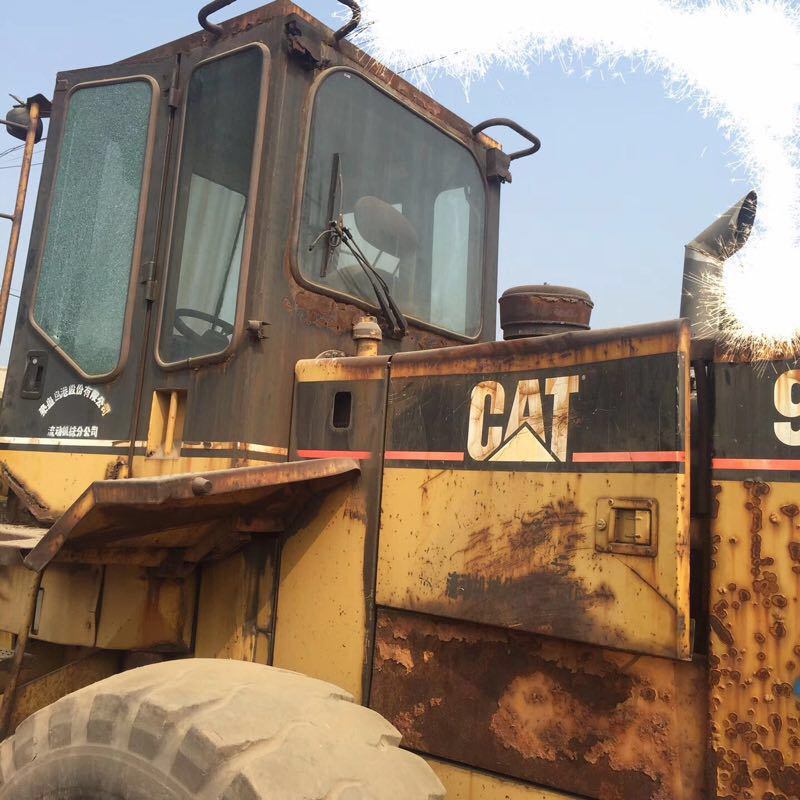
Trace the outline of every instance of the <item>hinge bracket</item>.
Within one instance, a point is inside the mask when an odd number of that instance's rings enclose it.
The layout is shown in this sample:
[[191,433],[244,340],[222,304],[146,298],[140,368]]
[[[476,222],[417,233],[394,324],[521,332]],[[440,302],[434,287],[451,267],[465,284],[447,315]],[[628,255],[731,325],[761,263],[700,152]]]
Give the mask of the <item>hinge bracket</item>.
[[177,67],[172,72],[170,84],[167,94],[167,100],[169,108],[174,109],[178,109],[182,98],[182,93],[178,85],[178,71]]
[[145,300],[149,302],[153,302],[157,296],[158,281],[156,277],[156,264],[154,260],[146,261],[142,266],[140,284],[145,287],[144,292]]
[[323,56],[321,44],[312,40],[304,34],[302,29],[294,19],[290,19],[285,28],[289,56],[294,59],[306,70],[319,70],[327,67],[331,61]]

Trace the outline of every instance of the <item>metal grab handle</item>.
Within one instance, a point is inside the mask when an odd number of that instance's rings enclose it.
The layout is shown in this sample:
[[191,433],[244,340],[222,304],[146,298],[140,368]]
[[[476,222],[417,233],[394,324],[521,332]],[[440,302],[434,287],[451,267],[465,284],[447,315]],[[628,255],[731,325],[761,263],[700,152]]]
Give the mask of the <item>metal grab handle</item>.
[[218,37],[222,35],[223,29],[218,25],[208,21],[208,16],[232,4],[236,0],[214,0],[202,8],[198,14],[198,20],[201,27],[207,31]]
[[492,118],[478,124],[472,130],[473,137],[490,127],[499,126],[507,127],[513,130],[532,143],[532,147],[515,152],[509,155],[509,159],[512,161],[535,154],[541,147],[541,140],[535,135],[514,121],[507,118]]
[[338,42],[354,30],[361,23],[361,9],[359,3],[354,0],[339,0],[339,2],[349,7],[353,13],[350,21],[334,33],[334,41]]

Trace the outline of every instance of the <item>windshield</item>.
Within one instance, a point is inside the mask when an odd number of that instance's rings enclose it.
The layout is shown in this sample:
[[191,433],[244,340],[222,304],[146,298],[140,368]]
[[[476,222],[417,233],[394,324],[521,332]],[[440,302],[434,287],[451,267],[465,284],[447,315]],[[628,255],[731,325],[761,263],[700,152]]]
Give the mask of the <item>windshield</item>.
[[387,284],[392,297],[406,315],[470,338],[480,331],[484,219],[484,185],[476,163],[467,149],[354,73],[338,70],[324,81],[316,95],[301,216],[299,257],[301,272],[308,280],[375,304],[375,293],[366,275],[348,249],[337,245],[337,239],[325,234],[331,220],[340,220]]

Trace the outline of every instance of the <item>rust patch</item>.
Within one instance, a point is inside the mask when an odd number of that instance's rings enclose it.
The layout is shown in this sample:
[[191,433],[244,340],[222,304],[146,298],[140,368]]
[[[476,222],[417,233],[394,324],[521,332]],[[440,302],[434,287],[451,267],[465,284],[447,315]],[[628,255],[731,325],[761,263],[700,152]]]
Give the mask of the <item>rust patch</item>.
[[[306,325],[334,332],[350,340],[353,324],[367,312],[372,313],[368,307],[362,307],[351,304],[322,293],[309,291],[292,282],[290,294],[284,297],[282,304],[284,309],[291,314],[297,314]],[[402,345],[404,350],[431,350],[461,344],[458,340],[452,339],[419,329],[412,322]]]
[[[705,796],[703,785],[704,753],[705,684],[702,666],[643,656],[632,659],[630,655],[524,633],[464,623],[437,621],[406,612],[380,611],[378,622],[378,649],[374,666],[371,706],[389,718],[404,735],[405,744],[423,752],[601,800],[696,800]],[[394,658],[395,647],[404,655]]]
[[795,541],[791,541],[788,545],[788,549],[791,560],[796,562],[800,562],[800,542]]
[[0,472],[3,480],[29,513],[40,523],[51,523],[55,520],[53,512],[36,493],[14,475],[4,462],[0,462]]
[[800,514],[800,508],[796,503],[791,503],[781,506],[780,509],[781,513],[792,519]]
[[[597,624],[587,612],[593,607],[614,602],[614,593],[605,583],[590,589],[581,578],[575,576],[571,560],[574,553],[585,544],[586,534],[578,527],[585,515],[571,500],[561,500],[502,524],[502,536],[488,527],[475,531],[469,538],[465,553],[466,572],[453,572],[448,575],[445,591],[446,601],[426,603],[425,611],[452,615],[456,609],[459,616],[479,621],[488,617],[496,624],[573,638],[587,636],[595,630]],[[624,633],[611,631],[612,637]]]
[[106,468],[104,476],[106,480],[117,480],[125,476],[127,461],[123,457],[119,457],[114,461],[109,462]]
[[[716,791],[719,798],[729,800],[786,800],[800,796],[800,766],[797,762],[798,728],[798,700],[795,693],[797,642],[797,567],[800,562],[800,542],[793,540],[800,508],[792,499],[797,484],[769,484],[751,479],[740,484],[726,483],[721,493],[719,517],[714,529],[716,534],[750,542],[746,550],[718,546],[712,578],[717,594],[711,606],[711,663],[715,665],[711,680],[712,742],[716,755]],[[773,523],[764,530],[765,519]]]
[[720,617],[715,614],[711,614],[709,621],[712,629],[723,643],[730,647],[734,642],[733,634],[725,626]]

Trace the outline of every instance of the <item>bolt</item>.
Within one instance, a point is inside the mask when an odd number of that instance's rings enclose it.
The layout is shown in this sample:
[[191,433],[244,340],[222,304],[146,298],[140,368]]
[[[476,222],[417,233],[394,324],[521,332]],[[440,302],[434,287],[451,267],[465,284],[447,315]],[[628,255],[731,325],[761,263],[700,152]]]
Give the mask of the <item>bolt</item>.
[[213,487],[212,482],[206,478],[197,475],[192,481],[191,486],[193,494],[197,496],[201,496],[209,494]]

